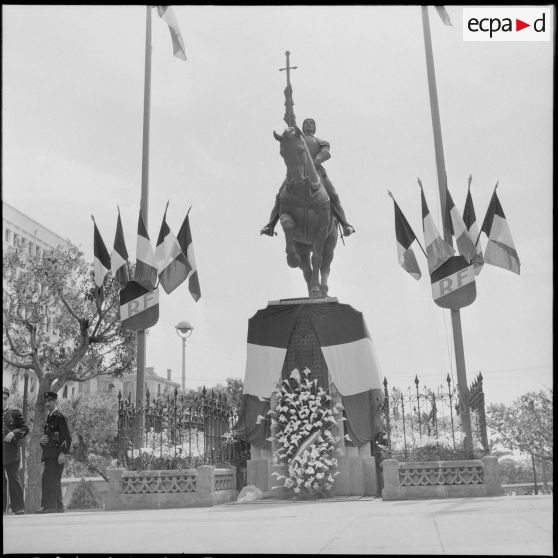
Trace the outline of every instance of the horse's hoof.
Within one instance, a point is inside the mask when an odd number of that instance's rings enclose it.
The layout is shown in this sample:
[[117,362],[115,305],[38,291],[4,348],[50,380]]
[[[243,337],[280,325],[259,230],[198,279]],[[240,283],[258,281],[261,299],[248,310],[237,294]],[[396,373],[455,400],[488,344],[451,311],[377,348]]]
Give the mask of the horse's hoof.
[[324,298],[323,297],[322,293],[319,287],[312,287],[314,288],[310,289],[309,296],[312,299]]
[[323,297],[326,298],[328,293],[328,287],[326,286],[322,286],[320,289]]
[[287,257],[287,262],[290,268],[298,268],[301,262],[300,256],[296,253],[294,254],[288,254]]

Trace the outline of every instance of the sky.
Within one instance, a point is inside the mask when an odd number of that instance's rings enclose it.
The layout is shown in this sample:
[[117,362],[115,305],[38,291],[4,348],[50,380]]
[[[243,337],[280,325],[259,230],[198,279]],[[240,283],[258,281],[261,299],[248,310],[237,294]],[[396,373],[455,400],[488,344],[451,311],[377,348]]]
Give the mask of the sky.
[[[362,312],[375,344],[382,371],[390,385],[406,389],[418,374],[423,386],[442,385],[448,373],[456,380],[450,312],[433,303],[425,258],[414,245],[424,278],[417,282],[397,264],[393,204],[386,191],[389,187],[422,243],[419,176],[432,214],[441,221],[420,9],[416,6],[175,6],[174,11],[184,39],[188,61],[173,58],[168,26],[153,13],[152,81],[148,229],[155,244],[167,200],[169,225],[176,235],[189,206],[202,298],[195,304],[185,283],[169,296],[161,290],[159,323],[148,332],[147,365],[163,376],[168,368],[177,382],[181,377],[181,343],[173,326],[184,318],[195,326],[187,346],[187,387],[211,386],[230,377],[244,378],[248,319],[271,300],[307,296],[301,272],[286,266],[283,231],[273,238],[260,235],[286,171],[272,132],[284,130],[284,51],[291,51],[294,109],[299,126],[306,117],[316,118],[317,136],[331,142],[331,159],[324,165],[357,232],[336,248],[330,279],[330,295]],[[432,8],[430,16],[448,184],[457,208],[464,208],[468,174],[478,220],[482,220],[497,179],[498,191],[522,265],[520,276],[487,264],[477,278],[477,299],[461,313],[468,382],[481,370],[487,401],[509,403],[524,392],[552,386],[552,196],[553,42],[463,42],[461,6],[447,6],[454,27],[445,27]],[[128,251],[135,258],[137,217],[140,201],[146,8],[141,6],[2,6],[3,146],[2,199],[80,247],[88,260],[93,260],[93,213],[109,251],[113,242],[119,204]]]

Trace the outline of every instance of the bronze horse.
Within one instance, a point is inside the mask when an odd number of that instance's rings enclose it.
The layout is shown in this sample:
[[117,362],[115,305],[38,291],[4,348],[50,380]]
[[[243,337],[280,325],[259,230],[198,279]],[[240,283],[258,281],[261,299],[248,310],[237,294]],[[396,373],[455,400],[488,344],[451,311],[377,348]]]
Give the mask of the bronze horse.
[[280,153],[284,160],[287,168],[287,175],[279,196],[280,208],[280,222],[285,234],[286,243],[287,263],[291,268],[300,267],[306,281],[310,298],[321,298],[327,296],[330,267],[338,237],[338,229],[337,220],[331,211],[329,197],[317,172],[301,131],[296,127],[287,127],[281,136],[274,131],[274,138],[280,143]]

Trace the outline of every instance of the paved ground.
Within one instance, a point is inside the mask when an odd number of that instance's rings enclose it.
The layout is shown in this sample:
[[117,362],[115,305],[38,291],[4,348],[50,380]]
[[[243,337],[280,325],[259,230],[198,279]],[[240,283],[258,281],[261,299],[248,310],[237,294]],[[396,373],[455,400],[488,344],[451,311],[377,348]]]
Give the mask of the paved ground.
[[64,514],[4,516],[3,553],[205,553],[271,553],[292,554],[296,553],[401,554],[481,554],[552,555],[552,496],[514,496],[506,497],[385,502],[379,499],[353,499],[311,502],[261,502],[246,504],[230,504],[217,507],[164,510],[108,512],[68,512]]

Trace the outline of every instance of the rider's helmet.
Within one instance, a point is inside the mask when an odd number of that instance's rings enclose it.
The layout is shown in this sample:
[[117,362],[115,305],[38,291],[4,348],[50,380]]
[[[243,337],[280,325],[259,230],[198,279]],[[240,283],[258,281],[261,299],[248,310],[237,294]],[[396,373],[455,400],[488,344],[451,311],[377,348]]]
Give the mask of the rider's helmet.
[[316,132],[316,125],[315,120],[311,118],[308,118],[303,121],[302,128],[303,133],[306,134],[309,132],[313,134]]

